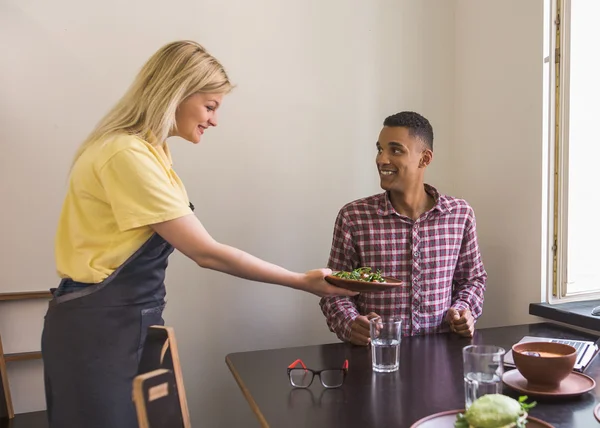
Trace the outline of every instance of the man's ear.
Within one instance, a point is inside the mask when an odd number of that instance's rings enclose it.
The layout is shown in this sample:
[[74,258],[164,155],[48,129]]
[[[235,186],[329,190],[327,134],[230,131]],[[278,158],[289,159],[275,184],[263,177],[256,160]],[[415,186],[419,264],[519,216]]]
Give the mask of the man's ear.
[[433,158],[433,153],[431,149],[427,148],[421,153],[421,158],[419,163],[419,167],[421,168],[425,168],[426,167],[432,162]]

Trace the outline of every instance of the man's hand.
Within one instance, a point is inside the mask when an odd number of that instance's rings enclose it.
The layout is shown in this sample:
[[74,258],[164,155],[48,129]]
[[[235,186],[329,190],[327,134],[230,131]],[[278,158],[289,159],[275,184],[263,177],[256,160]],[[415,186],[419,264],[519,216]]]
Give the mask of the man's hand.
[[350,326],[351,330],[350,342],[355,345],[366,346],[370,343],[370,327],[369,320],[378,317],[377,313],[372,312],[365,316],[359,316],[355,318],[352,322]]
[[473,337],[474,331],[474,319],[469,309],[462,309],[458,311],[454,308],[450,308],[447,313],[446,319],[450,327],[451,331],[461,336],[466,337]]

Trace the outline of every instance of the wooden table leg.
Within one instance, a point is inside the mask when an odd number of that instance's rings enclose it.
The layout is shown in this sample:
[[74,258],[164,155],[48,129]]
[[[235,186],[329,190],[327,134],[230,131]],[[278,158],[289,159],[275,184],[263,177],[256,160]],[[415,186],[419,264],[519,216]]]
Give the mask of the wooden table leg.
[[14,418],[14,413],[8,380],[8,376],[6,367],[6,363],[2,345],[1,336],[0,339],[0,376],[1,380],[0,387],[0,418],[7,418],[11,419]]

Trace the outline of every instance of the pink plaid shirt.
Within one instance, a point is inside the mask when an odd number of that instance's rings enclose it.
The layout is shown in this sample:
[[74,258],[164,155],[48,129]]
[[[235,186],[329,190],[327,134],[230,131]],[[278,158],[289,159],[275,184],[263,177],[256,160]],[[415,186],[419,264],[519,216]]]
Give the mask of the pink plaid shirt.
[[341,209],[337,216],[328,266],[332,269],[348,271],[363,266],[381,270],[382,275],[397,278],[405,282],[402,287],[389,291],[373,293],[362,293],[355,297],[330,297],[321,299],[320,305],[330,329],[342,340],[349,340],[351,322],[359,315],[374,312],[383,316],[398,315],[403,319],[402,334],[407,336],[447,331],[446,312],[451,307],[458,309],[469,308],[476,319],[481,315],[487,276],[478,247],[474,210],[463,200],[441,195],[431,186],[425,184],[425,189],[436,201],[434,207],[414,221],[397,213],[392,206],[387,193],[378,194],[349,203]]

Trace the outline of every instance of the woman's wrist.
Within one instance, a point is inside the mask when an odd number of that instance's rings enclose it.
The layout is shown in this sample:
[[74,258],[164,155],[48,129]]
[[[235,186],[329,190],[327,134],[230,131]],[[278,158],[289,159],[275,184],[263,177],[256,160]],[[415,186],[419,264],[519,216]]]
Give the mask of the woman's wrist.
[[307,288],[306,275],[302,273],[290,272],[289,277],[283,285],[287,286],[294,289],[301,290],[306,290]]

